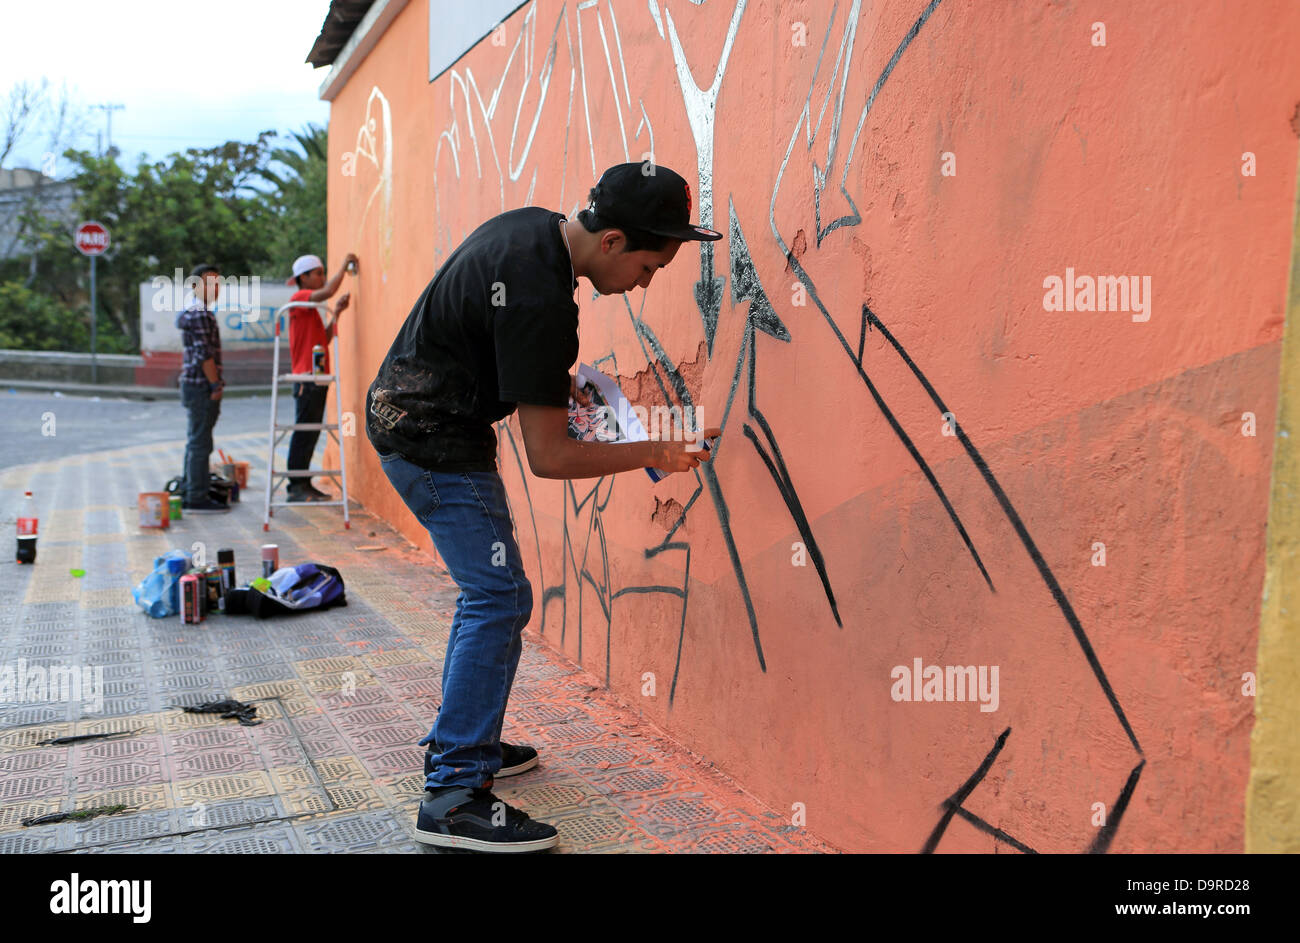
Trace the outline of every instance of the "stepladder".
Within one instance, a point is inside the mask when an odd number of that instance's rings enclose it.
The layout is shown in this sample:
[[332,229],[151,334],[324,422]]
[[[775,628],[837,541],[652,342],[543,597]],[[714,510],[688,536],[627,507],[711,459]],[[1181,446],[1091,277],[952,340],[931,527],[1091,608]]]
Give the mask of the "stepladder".
[[[313,308],[320,312],[330,311],[326,302],[297,301],[282,306],[274,312],[274,350],[272,364],[271,407],[263,531],[268,531],[276,507],[342,507],[344,528],[350,529],[349,506],[346,473],[346,457],[340,434],[342,426],[341,386],[339,380],[339,344],[337,331],[330,342],[330,359],[331,373],[292,373],[280,373],[281,317],[293,308]],[[291,469],[276,467],[276,450],[285,437],[297,431],[321,431],[333,439],[337,449],[339,467],[335,469]],[[279,422],[278,412],[281,384],[297,384],[334,385],[334,422],[328,422],[328,406],[319,423]],[[336,500],[302,502],[288,501],[290,481],[319,477],[333,478],[339,482],[340,498]],[[282,483],[285,487],[284,497],[276,499]]]

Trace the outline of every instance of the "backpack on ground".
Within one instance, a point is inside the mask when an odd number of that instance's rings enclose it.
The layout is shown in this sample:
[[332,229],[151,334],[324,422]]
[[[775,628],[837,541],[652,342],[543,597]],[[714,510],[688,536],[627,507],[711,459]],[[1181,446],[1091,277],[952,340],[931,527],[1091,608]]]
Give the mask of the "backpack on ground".
[[228,591],[226,614],[249,612],[259,619],[283,614],[327,608],[346,604],[343,578],[337,569],[323,564],[309,562],[276,570],[265,584],[260,580],[244,588]]

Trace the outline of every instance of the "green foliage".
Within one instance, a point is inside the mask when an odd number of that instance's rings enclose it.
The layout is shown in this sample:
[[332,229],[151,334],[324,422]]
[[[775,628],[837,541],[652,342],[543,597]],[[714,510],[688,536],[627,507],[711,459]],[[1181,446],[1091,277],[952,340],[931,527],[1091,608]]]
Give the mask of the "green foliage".
[[277,148],[270,153],[271,163],[281,165],[278,169],[272,166],[262,169],[259,175],[274,187],[272,204],[276,214],[276,223],[270,247],[270,259],[275,271],[283,278],[288,276],[293,259],[304,254],[314,254],[324,259],[327,253],[326,201],[327,195],[328,135],[325,128],[309,124],[303,131],[291,133],[301,152],[285,148]]
[[[97,261],[98,348],[102,353],[139,351],[139,286],[157,275],[173,276],[178,268],[184,277],[197,263],[215,263],[225,276],[256,276],[282,282],[294,257],[309,252],[325,257],[327,130],[310,124],[303,132],[291,134],[298,148],[273,147],[274,133],[266,131],[251,143],[228,142],[220,146],[175,153],[160,161],[140,161],[132,173],[113,158],[70,149],[63,154],[75,168],[70,178],[77,188],[76,215],[104,223],[111,232],[111,248]],[[71,246],[71,233],[62,225],[32,211],[24,217],[28,232],[37,246],[35,257],[0,262],[0,346],[33,349],[89,350],[89,263]]]
[[68,350],[89,349],[89,328],[85,314],[75,313],[50,296],[30,290],[18,281],[0,282],[0,349],[45,350]]

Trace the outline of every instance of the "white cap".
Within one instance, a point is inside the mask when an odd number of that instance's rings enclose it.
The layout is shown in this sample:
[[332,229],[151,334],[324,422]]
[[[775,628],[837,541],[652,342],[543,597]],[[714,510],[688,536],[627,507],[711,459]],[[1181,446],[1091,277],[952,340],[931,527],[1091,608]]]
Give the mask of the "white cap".
[[292,275],[288,282],[291,283],[294,278],[318,268],[324,268],[323,262],[317,256],[308,254],[299,257],[293,262],[292,269]]

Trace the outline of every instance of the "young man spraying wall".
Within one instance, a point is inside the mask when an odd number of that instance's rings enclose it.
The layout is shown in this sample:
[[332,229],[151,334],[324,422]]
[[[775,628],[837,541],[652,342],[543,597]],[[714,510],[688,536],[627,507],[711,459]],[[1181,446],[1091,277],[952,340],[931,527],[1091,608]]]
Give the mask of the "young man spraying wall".
[[[335,336],[338,318],[349,305],[350,292],[341,296],[328,325],[323,321],[319,309],[312,307],[291,308],[289,314],[289,327],[292,370],[293,374],[313,374],[312,350],[317,344],[325,349],[321,373],[330,374],[329,344]],[[297,287],[290,301],[322,302],[334,296],[350,266],[354,272],[358,256],[349,252],[337,273],[327,281],[323,262],[315,255],[304,255],[294,261],[288,283]],[[293,389],[295,404],[295,424],[322,424],[329,386],[295,381]],[[291,435],[286,468],[290,471],[307,471],[320,434],[318,429],[296,429]],[[296,476],[290,479],[287,490],[289,501],[324,501],[331,497],[313,487],[310,476]]]
[[426,738],[426,789],[417,820],[417,839],[428,844],[491,851],[533,851],[555,846],[557,831],[498,800],[491,792],[494,777],[518,774],[538,765],[535,749],[500,742],[505,711],[533,604],[532,588],[523,567],[497,462],[494,424],[517,409],[530,470],[541,478],[583,479],[652,466],[668,472],[687,471],[710,457],[698,440],[721,435],[721,429],[696,430],[694,440],[607,444],[577,441],[568,436],[568,397],[583,399],[569,370],[578,356],[577,277],[586,277],[602,295],[648,287],[656,272],[671,262],[684,241],[720,240],[722,233],[690,224],[690,189],[683,177],[661,165],[630,163],[611,167],[601,176],[575,226],[562,214],[538,207],[510,210],[482,224],[452,253],[417,300],[366,394],[367,434],[392,485],[430,535],[460,590],[447,647],[438,718]]

